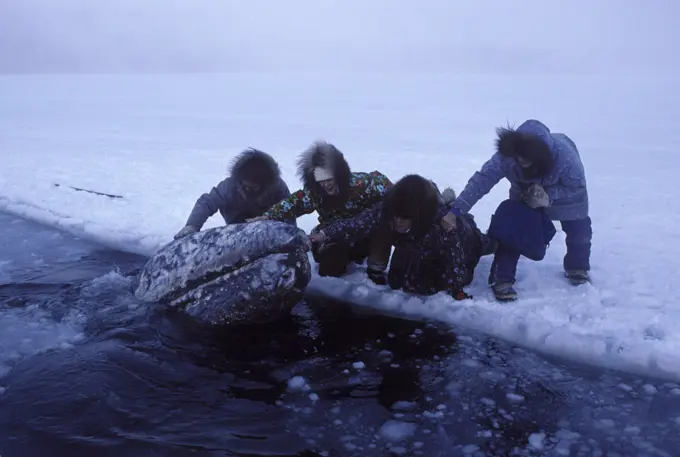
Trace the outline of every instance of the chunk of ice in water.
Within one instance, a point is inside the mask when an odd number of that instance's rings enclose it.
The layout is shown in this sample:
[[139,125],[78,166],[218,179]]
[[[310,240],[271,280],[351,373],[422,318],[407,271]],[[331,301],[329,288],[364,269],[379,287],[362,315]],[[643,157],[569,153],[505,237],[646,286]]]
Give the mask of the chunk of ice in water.
[[300,376],[296,376],[294,377],[289,379],[288,382],[288,388],[292,390],[309,390],[309,387],[304,377]]
[[379,431],[381,437],[389,441],[400,441],[406,439],[415,433],[417,427],[416,424],[406,422],[391,420],[387,420],[381,427]]
[[543,433],[532,433],[529,437],[528,441],[529,441],[530,446],[534,448],[535,449],[539,450],[543,449],[544,442],[545,438],[545,434]]
[[525,397],[521,395],[514,393],[510,393],[506,394],[506,397],[510,402],[515,403],[520,403],[524,401]]

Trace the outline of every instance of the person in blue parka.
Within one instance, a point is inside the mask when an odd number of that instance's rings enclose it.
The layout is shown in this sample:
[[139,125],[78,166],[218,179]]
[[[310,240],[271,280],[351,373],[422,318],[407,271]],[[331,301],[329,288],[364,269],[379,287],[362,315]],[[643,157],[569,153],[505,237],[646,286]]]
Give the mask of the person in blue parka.
[[[550,220],[559,221],[566,236],[566,253],[563,263],[565,275],[574,286],[590,282],[590,264],[592,229],[585,172],[578,148],[572,139],[562,133],[554,133],[540,121],[531,119],[524,122],[517,128],[497,128],[496,153],[471,178],[452,206],[451,210],[442,220],[442,225],[449,230],[455,228],[456,217],[465,214],[504,177],[510,182],[509,200],[525,202],[531,208],[542,209]],[[516,269],[520,254],[516,249],[499,243],[495,253],[493,291],[497,299],[505,301],[518,298],[514,288]]]
[[[230,168],[230,174],[218,183],[208,192],[201,195],[196,201],[184,227],[173,238],[178,239],[200,231],[207,220],[219,211],[226,224],[235,224],[244,223],[250,218],[260,216],[274,204],[290,196],[289,188],[282,177],[278,163],[269,153],[253,148],[249,148],[242,151],[234,158]],[[295,219],[287,218],[285,222],[296,225]]]

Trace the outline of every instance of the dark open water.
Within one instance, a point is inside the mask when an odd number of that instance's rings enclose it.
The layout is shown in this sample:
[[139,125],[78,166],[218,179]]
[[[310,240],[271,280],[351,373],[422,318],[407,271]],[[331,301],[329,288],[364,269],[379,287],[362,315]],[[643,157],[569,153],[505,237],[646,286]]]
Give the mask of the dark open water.
[[465,330],[383,316],[330,301],[301,302],[290,317],[270,326],[217,332],[195,326],[180,315],[136,302],[124,273],[143,265],[144,258],[113,251],[27,221],[0,214],[0,455],[4,457],[55,456],[307,456],[680,456],[680,385],[551,360],[497,340]]

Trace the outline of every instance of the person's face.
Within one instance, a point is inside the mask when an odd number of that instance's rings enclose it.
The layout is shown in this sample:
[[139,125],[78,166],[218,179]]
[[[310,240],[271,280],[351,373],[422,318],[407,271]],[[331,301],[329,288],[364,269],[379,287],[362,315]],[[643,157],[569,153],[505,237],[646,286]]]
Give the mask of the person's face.
[[409,233],[412,227],[412,220],[400,217],[393,217],[393,228],[396,232],[401,234],[405,234]]
[[526,158],[519,156],[517,156],[516,160],[521,167],[526,169],[531,167],[533,164],[531,161],[526,159]]
[[245,180],[245,179],[241,181],[241,187],[244,193],[248,195],[254,195],[260,192],[261,188],[261,186],[257,183],[253,181],[247,180]]
[[334,179],[333,178],[325,180],[319,181],[319,185],[324,189],[324,191],[330,195],[337,195],[339,191],[339,189]]

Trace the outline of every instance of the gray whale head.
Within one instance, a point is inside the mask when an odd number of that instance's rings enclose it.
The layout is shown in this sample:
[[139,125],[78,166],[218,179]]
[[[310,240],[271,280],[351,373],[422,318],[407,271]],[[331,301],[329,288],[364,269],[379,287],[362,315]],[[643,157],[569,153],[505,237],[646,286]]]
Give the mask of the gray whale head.
[[234,224],[208,229],[171,242],[157,251],[136,277],[133,284],[134,295],[140,300],[150,302],[162,302],[181,309],[201,322],[209,324],[255,323],[272,321],[289,312],[298,301],[311,278],[311,270],[307,253],[311,247],[304,231],[287,223],[275,221],[260,221],[251,223]]

